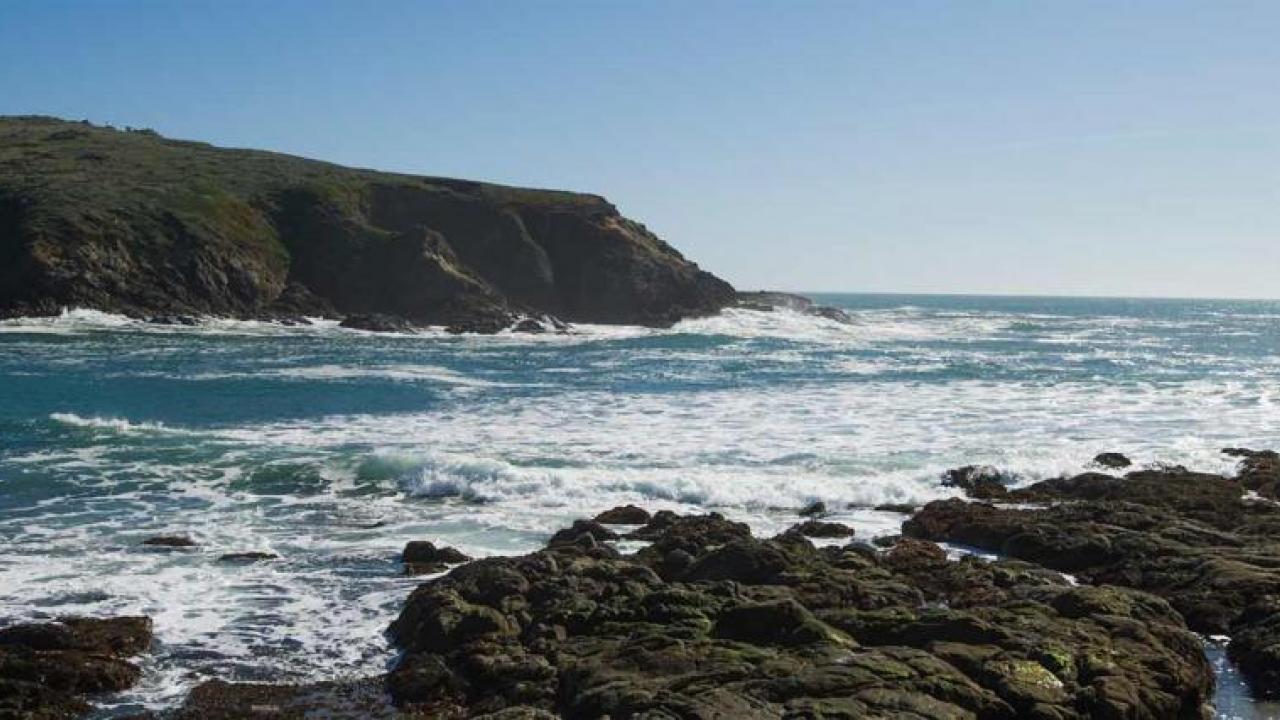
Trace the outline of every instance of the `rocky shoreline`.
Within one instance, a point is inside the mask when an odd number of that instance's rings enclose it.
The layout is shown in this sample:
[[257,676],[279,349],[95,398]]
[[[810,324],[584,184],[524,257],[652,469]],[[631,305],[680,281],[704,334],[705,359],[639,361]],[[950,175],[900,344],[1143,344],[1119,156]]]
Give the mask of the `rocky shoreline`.
[[[756,538],[747,526],[719,515],[681,516],[627,505],[575,522],[530,555],[476,559],[422,540],[404,549],[405,572],[429,576],[409,597],[388,632],[402,654],[386,675],[297,686],[205,682],[168,716],[183,718],[305,717],[566,718],[1201,718],[1211,717],[1215,679],[1205,653],[1204,636],[1230,636],[1228,651],[1259,699],[1280,694],[1280,455],[1236,448],[1224,451],[1241,461],[1234,477],[1159,465],[1127,472],[1121,455],[1100,456],[1097,470],[1014,488],[994,469],[961,468],[946,475],[971,498],[936,501],[910,512],[899,535],[869,543],[825,516],[825,506],[807,507],[795,526],[774,538]],[[146,650],[151,630],[144,617],[15,626],[0,631],[0,717],[77,718],[89,711],[84,696],[123,689],[138,679],[138,669],[125,658]],[[948,557],[957,546],[989,551],[999,558]]]

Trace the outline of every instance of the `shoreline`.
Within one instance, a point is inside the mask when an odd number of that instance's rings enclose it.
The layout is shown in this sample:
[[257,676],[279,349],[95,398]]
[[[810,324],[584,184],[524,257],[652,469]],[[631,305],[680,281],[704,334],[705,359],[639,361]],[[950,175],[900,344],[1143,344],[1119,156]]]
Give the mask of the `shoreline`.
[[[1189,718],[1216,697],[1231,708],[1262,707],[1278,665],[1249,649],[1251,628],[1213,611],[1249,607],[1253,599],[1224,594],[1217,609],[1153,584],[1134,590],[1100,580],[1133,577],[1082,559],[1097,555],[1077,549],[1087,530],[1133,543],[1146,537],[1126,525],[1130,507],[1169,516],[1180,544],[1169,548],[1195,556],[1231,552],[1217,526],[1280,523],[1280,508],[1272,500],[1280,483],[1280,465],[1274,453],[1227,448],[1242,463],[1235,477],[1196,473],[1177,467],[1133,470],[1122,476],[1090,472],[1009,489],[999,472],[962,467],[949,477],[971,500],[937,500],[904,516],[903,536],[859,537],[818,504],[801,512],[794,527],[769,540],[755,538],[748,527],[717,515],[687,516],[623,506],[558,531],[540,552],[472,560],[443,548],[415,548],[407,572],[427,572],[427,580],[408,596],[391,633],[402,654],[387,677],[275,686],[208,681],[195,689],[173,717],[250,717],[263,708],[276,707],[280,716],[323,710],[336,713],[426,712],[460,717],[525,708],[518,717],[587,716],[582,695],[530,694],[526,684],[570,672],[624,673],[640,692],[611,690],[606,704],[590,711],[628,712],[673,702],[714,709],[731,700],[665,689],[662,671],[637,670],[610,643],[632,644],[639,633],[660,648],[677,637],[708,648],[699,668],[724,653],[756,653],[804,674],[816,655],[847,669],[850,657],[874,656],[875,662],[860,666],[874,677],[884,663],[937,663],[930,672],[960,672],[950,681],[969,688],[960,707],[987,717],[1046,711],[1049,705],[1097,710],[1129,700],[1108,694],[1127,684],[1155,683],[1139,695],[1148,713]],[[1041,608],[1035,636],[1091,637],[1089,627],[1109,628],[1096,642],[1129,626],[1161,653],[1159,663],[1129,645],[1106,650],[1122,668],[1116,686],[1083,682],[1086,651],[1072,645],[1072,662],[1039,653],[1011,636],[1027,602]],[[955,688],[937,697],[923,679],[897,675],[877,681],[876,703],[889,691],[896,703],[958,703]],[[470,694],[475,662],[498,649],[527,659],[488,668],[485,682],[524,687],[495,706],[492,693]],[[753,695],[769,677],[756,677],[739,692],[771,707],[837,700],[801,693],[778,706],[773,694]],[[580,652],[582,642],[592,646],[593,670],[548,659]],[[1110,564],[1139,567],[1163,556],[1137,552],[1109,557]],[[1007,659],[969,666],[960,659],[990,652]],[[1163,528],[1148,525],[1148,542],[1175,542]],[[1044,529],[1081,520],[1092,524],[1055,534]],[[1226,641],[1205,631],[1225,628],[1241,635]],[[1189,695],[1169,694],[1192,676],[1206,678],[1184,688]],[[1160,678],[1170,662],[1180,663],[1184,674]],[[635,612],[653,612],[651,596],[664,598],[660,617]],[[842,702],[868,702],[852,685]],[[1250,680],[1212,688],[1242,671]],[[1253,578],[1239,586],[1244,595],[1258,592]],[[421,664],[430,660],[437,668],[426,682]],[[383,686],[396,701],[395,710],[380,699]],[[158,538],[153,544],[181,545],[176,539]],[[1089,519],[1113,517],[1115,526]],[[1184,655],[1191,639],[1196,657]]]

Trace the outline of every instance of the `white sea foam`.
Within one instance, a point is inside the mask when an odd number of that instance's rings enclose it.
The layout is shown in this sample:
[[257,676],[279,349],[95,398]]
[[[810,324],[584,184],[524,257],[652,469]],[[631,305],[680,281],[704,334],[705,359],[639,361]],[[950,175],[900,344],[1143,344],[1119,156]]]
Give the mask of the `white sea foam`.
[[50,419],[65,425],[93,430],[121,433],[138,433],[185,434],[189,431],[176,428],[172,428],[158,422],[136,422],[121,418],[85,417],[74,413],[56,412],[49,415]]
[[305,381],[337,381],[361,379],[385,379],[406,382],[423,382],[472,387],[492,387],[501,386],[505,383],[469,376],[442,366],[405,364],[395,365],[347,365],[325,364],[324,365],[266,368],[255,371],[225,372],[209,372],[175,376],[179,378],[198,381],[255,378],[280,378]]
[[[1276,423],[1280,361],[1181,344],[1149,329],[1204,333],[1194,322],[897,308],[855,311],[849,325],[797,313],[736,310],[662,329],[579,326],[571,335],[363,335],[328,323],[299,327],[207,320],[197,328],[160,326],[79,311],[56,318],[0,323],[0,332],[84,334],[70,343],[6,336],[21,383],[68,373],[142,383],[241,377],[317,389],[316,397],[361,397],[363,380],[454,386],[419,406],[367,412],[288,411],[210,425],[201,416],[163,424],[147,419],[174,414],[89,411],[61,399],[29,420],[41,434],[56,426],[57,447],[35,441],[0,457],[0,482],[58,483],[60,495],[40,496],[0,519],[0,535],[8,540],[0,559],[0,617],[139,611],[156,617],[159,646],[146,660],[145,683],[128,698],[163,707],[204,676],[291,681],[381,670],[392,654],[382,634],[414,580],[403,578],[395,556],[409,539],[432,539],[477,556],[528,551],[569,521],[623,503],[695,513],[715,509],[770,535],[796,522],[795,509],[820,499],[864,539],[896,532],[903,516],[871,509],[879,503],[919,503],[953,494],[937,482],[944,469],[974,463],[997,465],[1028,481],[1079,470],[1100,450],[1120,450],[1140,464],[1163,461],[1228,472],[1234,463],[1217,452],[1222,445],[1280,446]],[[158,533],[191,533],[202,545],[191,552],[140,549],[140,538]],[[219,553],[250,550],[275,551],[282,559],[260,564],[220,565]],[[187,335],[260,335],[270,343],[199,340],[199,357],[191,356]],[[209,393],[213,386],[187,383],[181,392]]]

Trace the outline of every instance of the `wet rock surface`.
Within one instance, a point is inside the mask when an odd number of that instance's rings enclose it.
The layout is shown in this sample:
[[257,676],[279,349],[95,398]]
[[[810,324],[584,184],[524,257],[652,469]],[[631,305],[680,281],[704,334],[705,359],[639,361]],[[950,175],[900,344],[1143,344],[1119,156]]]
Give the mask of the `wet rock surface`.
[[93,709],[88,700],[92,695],[127,689],[138,681],[141,669],[125,659],[146,651],[152,640],[151,620],[144,617],[120,617],[107,619],[65,618],[57,622],[19,624],[0,628],[0,718],[47,720],[82,717]]
[[399,709],[432,717],[859,718],[1200,718],[1212,687],[1212,676],[1199,642],[1169,603],[1151,594],[1123,588],[1072,587],[1060,574],[1017,561],[948,561],[942,549],[926,540],[903,538],[884,554],[860,545],[818,548],[796,532],[769,539],[754,538],[745,526],[715,515],[683,517],[662,511],[627,537],[652,543],[631,556],[618,553],[592,521],[579,521],[543,550],[521,557],[486,558],[462,566],[415,589],[390,631],[404,655],[386,681]]
[[[1274,456],[1246,451],[1236,477],[1193,472],[1177,466],[1131,472],[1120,478],[1095,472],[1049,480],[1007,494],[1010,501],[1047,503],[1041,508],[1011,507],[954,500],[932,502],[904,524],[904,533],[917,538],[969,545],[1072,574],[1085,583],[1139,589],[1165,599],[1195,632],[1232,637],[1228,650],[1259,697],[1274,697],[1280,690],[1280,541],[1280,506],[1266,499]],[[1250,491],[1263,499],[1252,500]]]
[[444,571],[448,566],[470,561],[472,558],[452,547],[439,547],[428,541],[412,541],[407,544],[402,553],[406,574],[412,575],[421,574],[430,574]]
[[369,313],[365,314],[355,314],[344,317],[339,325],[344,328],[362,330],[372,332],[382,332],[403,333],[412,332],[415,328],[413,323],[401,317],[383,314]]
[[394,718],[405,716],[388,702],[382,678],[366,678],[358,680],[328,682],[300,685],[278,685],[247,683],[230,683],[219,680],[208,681],[196,687],[173,716],[173,720],[235,720],[261,718],[275,720],[301,720],[305,718]]
[[853,323],[853,318],[849,313],[839,308],[819,304],[809,297],[792,293],[772,291],[739,291],[736,296],[736,306],[747,309],[770,312],[777,310],[789,310],[846,324]]
[[789,532],[797,533],[805,537],[822,538],[840,538],[851,537],[855,534],[854,529],[840,523],[815,520],[809,520],[798,524],[789,529]]
[[1112,469],[1122,469],[1132,466],[1131,460],[1121,453],[1115,452],[1101,452],[1093,458],[1092,463],[1097,466]]
[[1008,492],[1008,485],[1012,484],[1016,478],[992,466],[971,465],[949,470],[942,474],[942,485],[949,487],[955,487],[962,490],[970,497],[982,499],[1003,498]]
[[[1273,696],[1280,681],[1280,542],[1280,505],[1271,499],[1277,456],[1265,451],[1231,449],[1241,465],[1231,478],[1162,465],[1117,475],[1092,472],[1011,488],[1008,476],[976,466],[953,471],[956,485],[980,494],[999,484],[988,501],[945,500],[928,504],[903,523],[903,535],[818,547],[806,536],[836,538],[851,529],[813,516],[774,538],[754,537],[748,526],[714,513],[694,517],[624,505],[575,522],[553,535],[544,549],[524,556],[468,560],[459,552],[420,541],[405,548],[405,562],[463,564],[418,586],[389,630],[402,654],[387,676],[292,686],[208,682],[194,690],[176,717],[689,718],[1053,718],[1210,718],[1214,679],[1201,635],[1230,635],[1228,651],[1260,697]],[[32,645],[57,644],[57,631],[16,630],[0,635]],[[938,541],[987,550],[1007,559],[991,561],[967,554],[955,561]],[[645,545],[625,555],[613,544],[621,539]]]
[[594,518],[594,522],[605,524],[616,524],[639,525],[648,523],[651,517],[649,511],[634,505],[616,507],[600,513]]
[[219,556],[218,561],[226,563],[249,563],[279,559],[279,555],[274,553],[259,551],[226,553]]
[[145,546],[157,547],[180,548],[187,548],[194,547],[198,544],[191,538],[183,535],[162,535],[158,536],[153,536],[145,539],[140,543]]

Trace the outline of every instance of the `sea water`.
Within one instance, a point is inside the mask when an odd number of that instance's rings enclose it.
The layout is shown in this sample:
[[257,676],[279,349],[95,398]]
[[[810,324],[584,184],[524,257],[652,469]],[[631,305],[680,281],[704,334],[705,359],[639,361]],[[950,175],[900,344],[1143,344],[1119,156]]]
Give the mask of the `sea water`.
[[[397,553],[409,539],[429,539],[477,555],[526,553],[571,520],[623,503],[688,512],[719,511],[769,535],[794,523],[796,509],[821,499],[864,538],[896,532],[902,516],[872,509],[880,503],[920,503],[954,494],[939,483],[940,472],[960,464],[993,464],[1028,481],[1078,471],[1098,451],[1122,451],[1139,463],[1168,462],[1220,473],[1233,467],[1217,450],[1227,445],[1280,448],[1280,302],[859,295],[818,296],[849,311],[849,324],[787,311],[732,310],[665,329],[580,326],[570,335],[369,334],[322,321],[304,327],[212,320],[197,327],[158,326],[90,311],[69,311],[60,317],[0,322],[0,622],[74,615],[145,614],[154,617],[157,639],[140,686],[110,701],[115,711],[172,706],[201,679],[295,681],[379,673],[394,656],[383,633],[418,578],[404,578]],[[1241,684],[1225,682],[1222,704],[1238,717],[1258,716]],[[191,551],[141,547],[139,541],[157,534],[187,534],[199,543]],[[221,553],[276,552],[280,560],[245,564],[217,563]]]

